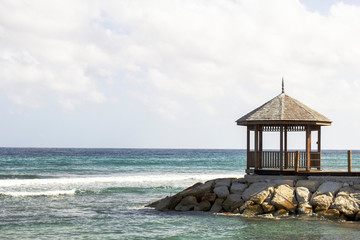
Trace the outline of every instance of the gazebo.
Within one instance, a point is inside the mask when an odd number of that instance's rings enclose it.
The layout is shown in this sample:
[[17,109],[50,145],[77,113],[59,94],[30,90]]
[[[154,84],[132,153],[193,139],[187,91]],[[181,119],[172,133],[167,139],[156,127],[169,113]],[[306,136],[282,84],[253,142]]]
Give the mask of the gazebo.
[[[278,174],[302,171],[309,172],[313,169],[320,170],[321,164],[321,126],[330,126],[332,122],[328,118],[303,104],[297,100],[284,93],[284,84],[282,87],[282,93],[254,110],[245,115],[236,121],[237,125],[247,126],[247,173],[264,174],[273,173]],[[306,132],[305,137],[305,151],[288,151],[288,132]],[[280,147],[279,151],[263,151],[263,132],[280,132]],[[317,132],[317,151],[311,151],[311,138],[312,132]],[[250,149],[251,135],[253,135],[253,149]]]

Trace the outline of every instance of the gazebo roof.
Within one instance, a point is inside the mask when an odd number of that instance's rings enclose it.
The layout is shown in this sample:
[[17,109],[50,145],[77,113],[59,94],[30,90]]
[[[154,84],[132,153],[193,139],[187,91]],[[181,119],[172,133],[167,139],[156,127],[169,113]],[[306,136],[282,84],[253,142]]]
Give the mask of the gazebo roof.
[[236,121],[238,125],[266,124],[287,124],[285,123],[294,124],[301,124],[324,125],[331,125],[331,120],[319,113],[303,104],[297,100],[287,95],[284,92],[252,111],[242,117]]

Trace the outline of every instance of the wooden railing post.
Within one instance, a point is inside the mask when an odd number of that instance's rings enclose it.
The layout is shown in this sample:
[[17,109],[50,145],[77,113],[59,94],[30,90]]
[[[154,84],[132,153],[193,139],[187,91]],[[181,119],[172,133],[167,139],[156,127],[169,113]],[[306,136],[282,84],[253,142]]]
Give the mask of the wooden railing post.
[[299,168],[300,156],[300,151],[297,151],[295,157],[295,172],[299,172]]
[[350,173],[352,170],[352,151],[350,150],[348,150],[348,172]]

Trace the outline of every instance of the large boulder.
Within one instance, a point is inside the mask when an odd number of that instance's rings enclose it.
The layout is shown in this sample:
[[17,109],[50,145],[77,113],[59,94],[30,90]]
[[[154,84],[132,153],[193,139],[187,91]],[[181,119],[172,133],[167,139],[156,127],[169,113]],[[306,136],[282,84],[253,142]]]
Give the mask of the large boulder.
[[272,205],[268,202],[263,202],[261,205],[261,206],[263,209],[264,213],[268,213],[276,211],[276,209],[274,205]]
[[243,197],[244,201],[252,201],[255,203],[260,204],[264,202],[264,201],[273,190],[274,184],[272,183],[261,182],[257,182],[252,184],[242,193],[242,199]]
[[311,193],[314,193],[318,188],[320,184],[320,182],[319,181],[305,180],[298,180],[295,186],[296,187],[304,187],[308,188]]
[[342,188],[343,184],[339,182],[335,182],[329,181],[327,182],[325,182],[320,185],[316,192],[319,194],[330,193],[334,196],[338,193],[341,188]]
[[335,199],[333,204],[332,204],[331,208],[336,209],[344,214],[345,216],[350,217],[355,217],[355,216],[360,210],[360,202],[358,199],[354,198],[351,195],[351,191],[349,194],[349,190],[345,191],[342,191],[338,193]]
[[166,211],[173,210],[176,205],[182,200],[182,196],[181,196],[178,194],[175,195],[171,197],[167,197],[163,199],[158,202],[155,209],[159,211]]
[[211,203],[207,201],[201,201],[201,202],[197,204],[194,208],[194,211],[209,211],[211,208]]
[[201,201],[207,201],[211,203],[215,202],[217,195],[216,197],[216,193],[207,193],[202,197]]
[[180,202],[175,208],[176,211],[189,211],[193,209],[198,203],[196,197],[192,196],[188,196],[184,198],[180,201]]
[[294,194],[294,188],[291,187],[287,185],[279,185],[275,190],[275,191],[274,195],[271,201],[271,204],[275,206],[278,209],[284,209],[291,212],[295,212],[295,211],[297,204]]
[[309,215],[313,214],[313,210],[312,206],[308,203],[303,203],[299,205],[297,209],[297,213],[301,215]]
[[186,189],[178,194],[182,196],[182,197],[193,196],[197,198],[201,198],[204,194],[212,192],[214,186],[214,182],[213,180],[205,183],[198,183],[187,189]]
[[242,214],[248,217],[250,217],[262,214],[263,212],[263,210],[261,206],[257,204],[253,205],[250,205],[244,210]]
[[217,186],[219,187],[215,187],[213,191],[214,191],[214,192],[218,197],[219,198],[225,198],[229,195],[229,191],[227,186]]
[[237,183],[247,183],[247,180],[244,178],[234,178],[236,179],[232,179],[232,184]]
[[253,205],[254,205],[254,202],[250,201],[245,202],[239,209],[239,212],[242,213],[244,212],[247,207],[248,209],[248,206]]
[[289,215],[289,211],[285,209],[280,209],[276,211],[273,215],[275,217],[279,217],[277,218],[282,217],[287,217]]
[[336,220],[340,218],[340,212],[338,210],[334,209],[329,209],[327,210],[319,211],[317,212],[318,216],[319,216],[332,220]]
[[247,184],[235,182],[231,185],[230,192],[230,193],[235,194],[241,194],[248,186]]
[[227,212],[232,212],[237,208],[238,208],[244,204],[244,202],[241,197],[242,197],[241,194],[230,194],[223,203],[222,205],[223,209]]
[[224,199],[219,198],[217,199],[216,199],[210,210],[210,212],[214,213],[218,213],[222,211],[223,210],[222,208],[222,204],[224,200]]
[[290,187],[294,187],[294,182],[293,180],[285,179],[277,179],[272,181],[276,186],[285,185],[289,185]]
[[308,188],[304,187],[297,187],[295,191],[296,193],[296,198],[298,203],[301,204],[308,203],[310,199],[311,195],[311,193]]
[[338,182],[337,182],[328,181],[323,183],[318,187],[317,191],[313,194],[311,198],[310,203],[314,208],[315,206],[315,212],[323,212],[328,210],[332,203],[334,199],[334,197],[339,191],[343,185],[342,183]]
[[357,221],[359,221],[360,219],[360,213],[359,211],[356,215],[354,220]]
[[317,194],[315,193],[312,197],[310,201],[310,204],[315,208],[315,212],[324,211],[326,211],[331,205],[333,201],[333,195],[329,192],[325,194]]
[[231,184],[232,180],[232,178],[223,178],[219,179],[216,179],[215,182],[215,187],[224,186],[225,186],[229,188]]

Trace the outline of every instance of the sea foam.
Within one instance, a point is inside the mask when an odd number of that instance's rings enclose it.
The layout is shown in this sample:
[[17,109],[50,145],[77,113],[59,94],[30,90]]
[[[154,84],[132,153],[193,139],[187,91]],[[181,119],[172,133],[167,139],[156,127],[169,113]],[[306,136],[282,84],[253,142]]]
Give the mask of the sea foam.
[[31,192],[0,192],[0,195],[16,197],[36,196],[49,196],[68,195],[75,195],[76,191],[76,189],[71,189],[73,190],[63,190],[49,191]]
[[192,183],[201,182],[217,178],[234,177],[242,177],[243,174],[198,174],[185,174],[177,173],[158,175],[145,173],[143,174],[116,176],[106,176],[84,177],[55,178],[43,179],[6,179],[0,180],[0,188],[11,187],[30,187],[52,185],[89,185],[105,183],[112,183],[120,187],[157,187],[162,186],[185,187]]

